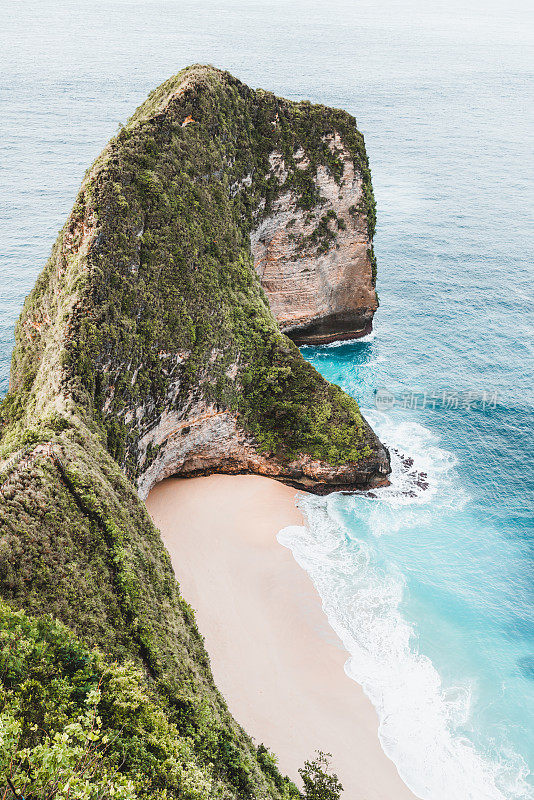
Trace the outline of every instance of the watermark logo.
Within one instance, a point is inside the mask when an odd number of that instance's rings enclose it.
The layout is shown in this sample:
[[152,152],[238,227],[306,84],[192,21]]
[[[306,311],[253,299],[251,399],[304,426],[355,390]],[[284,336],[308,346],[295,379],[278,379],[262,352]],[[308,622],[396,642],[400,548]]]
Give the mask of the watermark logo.
[[375,390],[374,401],[377,409],[383,411],[390,410],[395,405],[396,401],[396,397],[392,392],[385,388],[379,388]]

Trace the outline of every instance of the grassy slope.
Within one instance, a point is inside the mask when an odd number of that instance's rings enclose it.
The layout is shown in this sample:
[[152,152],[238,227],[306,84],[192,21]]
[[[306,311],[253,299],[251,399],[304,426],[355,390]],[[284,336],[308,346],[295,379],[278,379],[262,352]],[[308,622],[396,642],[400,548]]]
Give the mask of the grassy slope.
[[[142,765],[149,757],[140,745],[138,760],[113,744],[105,758],[134,780],[133,797],[288,797],[295,791],[231,718],[214,684],[192,611],[181,598],[162,542],[128,480],[136,476],[137,428],[126,421],[126,410],[143,402],[150,424],[157,418],[174,375],[162,368],[161,352],[187,352],[177,404],[197,395],[239,413],[240,424],[257,438],[258,447],[286,459],[302,452],[335,464],[358,460],[373,447],[356,403],[320,377],[277,328],[253,269],[248,238],[258,206],[266,213],[281,186],[269,173],[268,154],[280,149],[290,169],[283,189],[293,188],[305,209],[317,203],[312,176],[319,162],[339,174],[341,165],[322,140],[334,127],[341,133],[364,177],[369,225],[373,225],[374,205],[363,141],[348,113],[303,103],[292,104],[264,92],[253,92],[225,73],[197,66],[180,74],[154,92],[88,171],[75,206],[25,307],[18,326],[10,395],[3,404],[0,479],[0,587],[10,605],[36,615],[49,614],[65,623],[78,639],[61,629],[59,634],[98,666],[71,692],[73,678],[58,656],[58,679],[66,681],[64,694],[35,688],[25,712],[20,688],[33,673],[22,656],[17,680],[2,672],[4,718],[19,714],[23,743],[34,747],[37,734],[28,730],[27,718],[46,705],[49,737],[82,711],[93,688],[115,660],[137,664],[128,680],[149,696],[175,752],[189,752],[205,784],[196,794],[179,781],[165,780],[165,753],[153,754],[154,775]],[[0,629],[8,642],[14,625],[32,630],[25,652],[51,633],[50,624],[13,616],[6,606],[0,615]],[[297,170],[292,153],[303,142],[311,161],[308,171]],[[228,377],[229,367],[238,363],[237,380]],[[100,701],[104,727],[111,726]],[[189,113],[196,123],[180,125]]]
[[[78,637],[72,646],[93,655],[103,666],[84,680],[64,710],[64,692],[22,665],[16,682],[0,669],[0,702],[7,718],[14,707],[16,719],[24,721],[19,747],[32,745],[37,736],[28,727],[47,711],[47,735],[65,731],[65,726],[81,713],[92,689],[97,686],[103,670],[113,670],[115,662],[137,665],[143,670],[129,678],[141,693],[145,693],[168,729],[169,749],[194,753],[193,767],[203,775],[203,789],[191,794],[172,780],[165,781],[167,756],[152,745],[143,728],[138,732],[144,744],[126,758],[124,736],[115,742],[105,758],[110,767],[121,763],[120,771],[135,780],[136,792],[132,797],[160,797],[159,790],[165,787],[169,798],[274,798],[291,796],[291,784],[281,778],[262,750],[259,754],[247,735],[235,724],[214,684],[203,642],[195,626],[194,612],[180,596],[170,562],[159,535],[120,468],[86,427],[73,425],[49,437],[44,452],[39,444],[27,447],[24,461],[3,475],[0,509],[0,582],[3,596],[13,608],[22,608],[34,615],[46,614],[63,621]],[[6,609],[0,609],[0,640],[4,638],[3,654],[8,653],[10,616]],[[54,679],[66,681],[68,695],[80,676],[65,675],[59,659]],[[103,700],[97,711],[103,717],[102,736],[112,734],[124,724],[109,728]],[[109,695],[106,702],[121,708],[121,694]],[[154,774],[147,777],[146,760],[153,762]],[[106,657],[90,651],[95,644]]]

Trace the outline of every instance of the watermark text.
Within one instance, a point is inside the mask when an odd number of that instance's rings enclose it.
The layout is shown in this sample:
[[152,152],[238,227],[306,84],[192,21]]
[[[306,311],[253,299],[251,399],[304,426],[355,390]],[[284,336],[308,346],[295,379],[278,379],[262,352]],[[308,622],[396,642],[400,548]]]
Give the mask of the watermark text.
[[498,390],[468,391],[447,390],[427,392],[407,391],[400,393],[395,393],[386,388],[382,387],[375,390],[374,395],[374,404],[377,409],[383,411],[389,410],[394,407],[410,409],[430,410],[463,411],[496,409],[498,402]]

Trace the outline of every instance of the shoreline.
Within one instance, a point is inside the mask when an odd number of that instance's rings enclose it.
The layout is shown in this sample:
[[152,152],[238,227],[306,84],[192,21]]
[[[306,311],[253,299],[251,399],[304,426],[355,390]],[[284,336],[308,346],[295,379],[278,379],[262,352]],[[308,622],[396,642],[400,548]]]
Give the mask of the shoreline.
[[318,593],[306,572],[298,565],[290,551],[276,540],[277,533],[286,526],[306,524],[295,502],[296,490],[269,478],[250,475],[213,475],[189,479],[169,478],[155,486],[145,503],[170,555],[183,596],[195,610],[198,627],[204,637],[215,681],[234,717],[255,740],[257,745],[262,742],[279,757],[279,769],[298,783],[298,768],[318,750],[332,753],[331,763],[345,789],[342,796],[345,800],[415,800],[415,796],[402,781],[393,762],[386,756],[379,742],[377,713],[359,685],[345,674],[344,665],[349,655],[326,619]]

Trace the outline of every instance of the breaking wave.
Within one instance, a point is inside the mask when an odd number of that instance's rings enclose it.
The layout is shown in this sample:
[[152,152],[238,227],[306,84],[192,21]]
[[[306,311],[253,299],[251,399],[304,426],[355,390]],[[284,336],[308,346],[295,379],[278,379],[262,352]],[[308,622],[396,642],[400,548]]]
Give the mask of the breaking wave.
[[454,456],[440,448],[437,439],[426,428],[414,422],[397,420],[375,413],[370,421],[392,453],[392,485],[375,493],[351,495],[333,494],[324,498],[301,496],[298,503],[308,519],[308,527],[289,527],[280,532],[277,539],[292,551],[296,560],[309,574],[321,596],[325,613],[350,655],[345,665],[346,673],[361,685],[378,712],[380,741],[385,752],[394,762],[403,780],[417,796],[426,800],[521,800],[532,796],[525,779],[529,773],[521,757],[511,752],[483,753],[466,734],[472,727],[473,686],[467,683],[446,686],[431,660],[419,651],[417,632],[402,612],[407,592],[406,579],[395,562],[382,556],[383,537],[402,536],[407,529],[432,525],[434,518],[460,512],[468,499],[456,476]]

